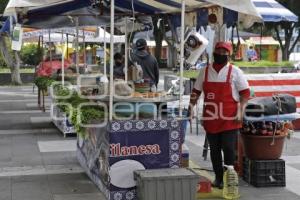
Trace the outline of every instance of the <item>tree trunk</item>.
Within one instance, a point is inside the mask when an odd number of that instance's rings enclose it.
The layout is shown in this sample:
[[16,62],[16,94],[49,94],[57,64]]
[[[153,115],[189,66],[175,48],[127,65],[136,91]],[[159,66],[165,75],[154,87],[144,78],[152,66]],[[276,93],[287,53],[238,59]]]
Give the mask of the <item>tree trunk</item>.
[[6,62],[7,66],[9,66],[11,71],[11,78],[12,84],[17,85],[21,85],[22,83],[20,75],[20,59],[19,52],[15,51],[14,53],[14,57],[12,54],[9,50],[10,49],[7,44],[7,41],[5,41],[9,38],[3,35],[0,35],[0,51],[2,55],[5,62]]
[[177,37],[175,28],[172,24],[169,18],[168,18],[165,20],[168,24],[171,32],[171,37],[168,38],[166,34],[165,37],[165,38],[168,44],[168,68],[177,68],[178,60],[178,54],[176,46],[176,43],[178,43],[178,37]]
[[294,29],[294,25],[292,25],[289,23],[283,23],[282,22],[281,27],[284,31],[284,38],[285,42],[282,41],[282,38],[280,38],[279,29],[279,25],[274,25],[275,30],[277,39],[279,41],[281,52],[282,50],[282,61],[287,61],[289,60],[289,56],[291,52],[291,51],[294,47],[294,45],[290,48],[291,41]]
[[[153,33],[156,45],[155,50],[155,56],[159,64],[159,67],[161,64],[161,56],[162,42],[164,38],[165,31],[164,30],[164,26],[163,19],[160,19],[160,16],[156,16],[152,18],[154,19],[153,20],[154,28]],[[157,23],[160,22],[159,24]]]
[[156,43],[155,52],[155,56],[160,66],[161,62],[161,55],[162,43],[163,39],[159,31],[154,31],[155,43]]
[[8,47],[7,44],[6,39],[7,41],[7,37],[3,35],[0,35],[0,51],[4,60],[7,65],[7,66],[11,66],[14,65],[14,59],[10,52]]
[[19,52],[15,51],[14,50],[15,60],[16,61],[14,65],[10,67],[11,71],[11,81],[13,85],[21,85],[22,83],[20,73],[20,59]]
[[177,57],[177,53],[176,49],[173,45],[169,44],[168,45],[168,68],[172,68],[171,69],[176,67]]
[[283,51],[282,54],[282,61],[288,61],[289,59],[289,51],[287,46],[285,46]]

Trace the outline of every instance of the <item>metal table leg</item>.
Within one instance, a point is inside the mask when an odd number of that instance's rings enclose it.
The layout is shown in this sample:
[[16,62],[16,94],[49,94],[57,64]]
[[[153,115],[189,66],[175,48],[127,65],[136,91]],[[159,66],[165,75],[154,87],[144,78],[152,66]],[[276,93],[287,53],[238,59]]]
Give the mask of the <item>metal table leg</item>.
[[205,134],[205,139],[203,147],[202,158],[203,156],[204,160],[207,160],[207,156],[209,148],[209,145],[208,140],[206,135]]

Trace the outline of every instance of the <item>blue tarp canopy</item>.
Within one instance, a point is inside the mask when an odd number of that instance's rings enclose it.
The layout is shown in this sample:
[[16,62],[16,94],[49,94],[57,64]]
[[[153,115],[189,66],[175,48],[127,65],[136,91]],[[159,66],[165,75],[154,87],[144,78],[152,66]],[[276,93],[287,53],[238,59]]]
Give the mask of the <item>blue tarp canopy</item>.
[[[55,14],[59,14],[84,7],[91,6],[92,2],[96,2],[98,1],[82,0],[47,0],[43,1],[33,0],[10,0],[5,10],[4,15],[13,15],[16,11],[25,13],[29,15],[35,15],[39,14],[44,15]],[[181,0],[115,0],[115,5],[118,11],[129,11],[131,14],[133,10],[137,13],[150,14],[164,13],[181,12]],[[220,6],[238,12],[248,15],[254,16],[260,19],[260,17],[252,3],[251,0],[242,0],[244,1],[236,0],[186,0],[186,10],[192,10],[194,9],[212,6]],[[103,0],[104,7],[108,8],[111,0]]]
[[[67,16],[79,16],[79,26],[87,25],[101,25],[109,23],[109,17],[99,16],[99,8],[93,9],[91,0],[67,0],[63,1],[59,0],[47,0],[43,1],[33,0],[28,1],[24,0],[10,0],[4,14],[11,15],[19,9],[22,9],[25,14],[25,19],[22,23],[28,26],[38,28],[65,27],[74,27],[75,25],[74,21]],[[276,22],[285,21],[296,22],[298,21],[298,17],[290,11],[274,0],[205,0],[186,0],[187,10],[194,10],[200,8],[199,13],[197,16],[197,26],[205,26],[207,23],[207,18],[208,14],[206,8],[215,5],[224,7],[223,19],[227,26],[233,25],[238,19],[238,13],[249,15],[249,17],[243,18],[243,21],[247,20],[252,21],[259,21],[259,16],[261,16],[265,22]],[[140,13],[147,14],[170,13],[175,13],[180,11],[181,7],[181,0],[115,0],[116,11],[131,13],[134,11],[136,14]],[[109,8],[110,0],[104,0],[104,7]],[[4,28],[7,29],[7,23]]]
[[[117,8],[129,11],[133,10],[141,13],[152,14],[168,12],[175,12],[181,9],[181,1],[177,0],[134,0],[132,4],[132,0],[115,0],[115,4]],[[276,1],[274,0],[251,0],[255,6],[254,8],[262,17],[264,22],[277,22],[284,21],[297,22],[299,18],[289,10]],[[251,2],[244,0],[237,1],[235,0],[222,0],[224,1],[216,0],[190,0],[186,2],[187,10],[195,8],[206,7],[215,4],[231,10],[246,14],[250,14],[250,11],[254,16],[253,6],[250,5]]]
[[7,19],[6,20],[3,24],[0,30],[0,33],[9,33],[10,31],[10,21],[11,20]]
[[67,0],[63,1],[59,0],[50,0],[42,1],[32,0],[28,1],[24,0],[10,0],[5,10],[4,15],[15,16],[15,11],[20,12],[24,14],[19,15],[18,23],[20,23],[28,27],[43,29],[55,28],[68,27],[76,27],[76,22],[74,16],[78,16],[79,26],[99,26],[104,24],[108,24],[110,20],[109,16],[99,16],[99,9],[93,8],[91,1],[87,0]]
[[297,16],[289,10],[276,1],[274,0],[252,0],[258,12],[262,17],[264,22],[279,22],[283,21],[294,22],[298,22],[298,16]]
[[[180,12],[181,8],[181,0],[133,0],[135,1],[129,0],[115,0],[115,5],[118,9],[132,12],[132,10],[139,13],[152,14],[165,13]],[[241,13],[248,15],[255,16],[259,18],[260,17],[252,3],[251,0],[242,0],[244,1],[238,0],[188,0],[184,2],[186,3],[186,10],[191,10],[199,8],[207,7],[212,6],[219,6]],[[109,4],[110,0],[105,0],[105,2]]]

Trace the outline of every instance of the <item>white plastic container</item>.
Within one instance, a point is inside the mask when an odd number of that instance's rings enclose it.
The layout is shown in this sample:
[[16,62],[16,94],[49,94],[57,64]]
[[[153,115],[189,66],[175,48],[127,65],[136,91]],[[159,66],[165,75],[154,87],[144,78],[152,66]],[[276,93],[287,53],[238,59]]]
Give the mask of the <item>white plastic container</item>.
[[137,189],[137,195],[139,200],[196,200],[197,186],[200,178],[198,174],[193,171],[189,169],[183,168],[177,169],[168,169],[148,170],[134,171],[134,177],[136,181]]

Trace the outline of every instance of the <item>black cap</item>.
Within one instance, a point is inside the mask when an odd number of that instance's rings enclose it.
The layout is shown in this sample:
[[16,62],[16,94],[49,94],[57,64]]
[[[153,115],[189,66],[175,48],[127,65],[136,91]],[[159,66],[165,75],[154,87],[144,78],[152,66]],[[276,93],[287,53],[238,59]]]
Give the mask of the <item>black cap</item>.
[[136,48],[140,50],[141,49],[145,48],[147,45],[147,41],[144,39],[138,39],[136,42]]

